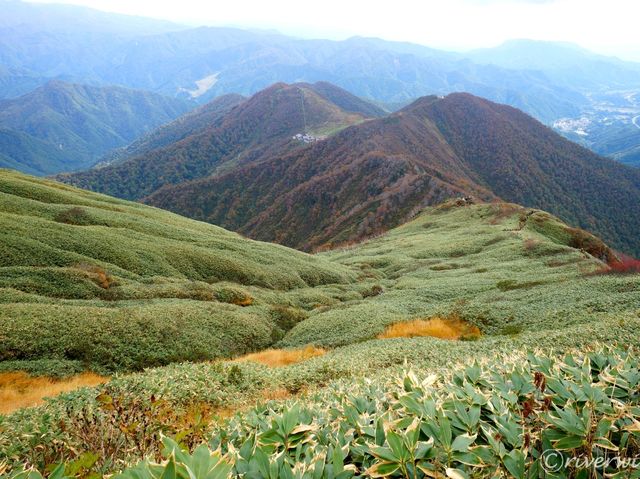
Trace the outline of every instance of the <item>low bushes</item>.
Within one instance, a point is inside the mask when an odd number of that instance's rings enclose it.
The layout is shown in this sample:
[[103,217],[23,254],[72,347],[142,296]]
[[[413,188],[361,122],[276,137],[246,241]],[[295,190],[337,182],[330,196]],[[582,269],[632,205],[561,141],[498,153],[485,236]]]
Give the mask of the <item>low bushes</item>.
[[621,275],[628,274],[636,274],[640,273],[640,260],[634,258],[617,252],[615,259],[614,257],[608,264],[608,265],[597,271],[596,274],[617,274]]
[[69,209],[62,211],[55,216],[55,221],[71,225],[82,226],[92,225],[92,219],[88,212],[84,209],[80,207],[74,207]]
[[371,288],[364,291],[361,294],[364,299],[371,297],[373,297],[378,296],[384,292],[384,290],[382,286],[378,285],[373,285]]
[[239,306],[248,306],[253,303],[253,299],[250,294],[245,291],[238,288],[228,286],[217,289],[214,294],[215,299],[218,301]]
[[274,325],[272,333],[272,339],[275,344],[282,339],[294,326],[308,318],[308,313],[301,309],[277,305],[270,308],[270,315],[273,321]]
[[501,280],[495,285],[499,290],[504,292],[509,291],[521,289],[526,289],[530,288],[544,284],[544,281],[527,281],[519,282],[515,280]]
[[[114,419],[117,426],[128,426],[126,420],[134,421],[149,414],[153,419],[147,432],[155,438],[162,432],[173,437],[182,431],[191,434],[193,428],[185,424],[190,418],[178,419],[174,415],[155,412],[173,411],[181,417],[190,411],[225,415],[240,410],[246,412],[247,406],[273,396],[281,399],[291,393],[327,386],[339,388],[340,394],[355,398],[361,397],[363,382],[357,378],[368,377],[370,383],[392,394],[397,390],[387,381],[409,367],[425,377],[436,372],[455,372],[464,369],[472,357],[483,363],[496,361],[500,364],[525,365],[524,356],[513,357],[513,351],[528,351],[534,349],[553,355],[575,350],[592,351],[598,344],[618,342],[633,349],[640,346],[637,332],[640,327],[640,318],[635,315],[623,318],[617,315],[607,320],[570,326],[554,331],[523,332],[516,336],[483,336],[479,341],[443,341],[427,337],[368,341],[329,351],[325,354],[288,367],[272,368],[250,362],[212,362],[175,364],[130,375],[118,375],[97,391],[87,390],[68,393],[38,408],[18,412],[10,416],[0,416],[0,464],[4,461],[16,468],[21,463],[36,464],[41,471],[48,465],[80,457],[85,452],[90,451],[79,434],[88,434],[97,440],[107,431],[123,434],[109,429]],[[137,453],[140,443],[127,442],[113,463],[100,462],[100,472],[112,472],[140,457]],[[107,393],[122,407],[132,408],[131,415],[117,419],[108,411],[99,412],[104,407],[95,400],[99,393]],[[255,416],[250,412],[241,420],[255,425]],[[230,431],[222,427],[204,438],[210,438]],[[275,403],[257,409],[262,414],[275,408]],[[141,441],[144,437],[130,435],[126,441]],[[150,455],[157,455],[159,443],[154,443]],[[306,406],[314,403],[311,397],[302,398]],[[329,407],[329,403],[321,400],[322,407]],[[162,405],[156,410],[153,401]],[[97,421],[86,421],[87,416]]]
[[67,267],[83,262],[105,266],[112,274],[133,279],[161,276],[211,282],[225,281],[280,290],[334,283],[349,283],[356,277],[349,269],[316,257],[275,245],[248,240],[221,228],[188,219],[157,209],[71,188],[62,190],[53,183],[14,172],[4,171],[0,174],[0,224],[2,254],[0,258],[0,266]]
[[106,372],[140,370],[147,367],[158,366],[177,361],[197,361],[234,356],[269,347],[272,343],[272,325],[268,317],[230,305],[190,301],[169,300],[107,308],[103,307],[51,304],[4,304],[0,310],[0,322],[2,334],[0,361],[45,359],[78,361],[88,369]]

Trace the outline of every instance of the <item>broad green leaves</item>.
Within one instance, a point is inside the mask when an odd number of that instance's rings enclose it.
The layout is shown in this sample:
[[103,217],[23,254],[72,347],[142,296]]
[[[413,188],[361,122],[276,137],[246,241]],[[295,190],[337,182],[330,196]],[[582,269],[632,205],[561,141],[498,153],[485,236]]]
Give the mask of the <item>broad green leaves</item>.
[[[430,376],[423,381],[416,373],[407,373],[390,384],[367,381],[336,384],[304,400],[267,404],[218,426],[213,432],[209,447],[202,445],[189,454],[174,440],[163,438],[165,460],[161,463],[142,462],[114,479],[223,479],[231,476],[249,479],[349,479],[353,477],[466,479],[477,478],[551,479],[572,478],[638,478],[637,471],[607,460],[616,457],[629,458],[640,453],[640,376],[634,351],[601,350],[596,353],[556,360],[532,355],[519,363],[503,365],[473,365],[450,376]],[[88,478],[95,456],[87,453],[71,463],[49,469],[49,479]],[[31,470],[13,474],[12,479],[43,479],[39,473]],[[594,460],[599,460],[605,465],[594,469]]]

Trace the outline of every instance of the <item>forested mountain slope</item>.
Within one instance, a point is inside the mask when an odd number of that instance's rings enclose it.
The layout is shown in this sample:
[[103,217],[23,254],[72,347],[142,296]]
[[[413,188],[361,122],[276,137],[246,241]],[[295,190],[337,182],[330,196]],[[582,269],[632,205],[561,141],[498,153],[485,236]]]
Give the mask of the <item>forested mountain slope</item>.
[[148,203],[236,230],[253,237],[306,249],[367,237],[407,221],[416,209],[455,196],[470,195],[486,201],[498,198],[548,210],[571,223],[597,232],[617,247],[638,254],[640,247],[635,232],[640,225],[640,172],[599,156],[567,140],[520,111],[466,94],[453,94],[444,98],[426,97],[387,117],[351,127],[323,141],[289,153],[196,181],[166,186],[145,199]]
[[14,138],[1,152],[9,159],[0,160],[0,166],[14,168],[30,173],[43,175],[86,168],[90,166],[109,150],[129,144],[143,134],[187,112],[193,105],[186,101],[167,97],[147,92],[115,87],[99,87],[75,84],[59,81],[51,81],[35,90],[15,99],[0,101],[0,128],[11,131]]
[[58,177],[63,181],[85,188],[129,199],[139,199],[152,193],[162,186],[200,178],[267,159],[280,157],[289,151],[299,149],[350,125],[362,122],[366,119],[365,113],[372,111],[379,112],[376,108],[342,90],[339,100],[353,111],[344,110],[327,98],[316,92],[313,85],[301,84],[276,84],[214,118],[205,116],[205,122],[197,121],[197,115],[189,116],[182,123],[177,123],[179,130],[189,134],[176,142],[148,151],[144,150],[140,155],[123,162],[104,168]]

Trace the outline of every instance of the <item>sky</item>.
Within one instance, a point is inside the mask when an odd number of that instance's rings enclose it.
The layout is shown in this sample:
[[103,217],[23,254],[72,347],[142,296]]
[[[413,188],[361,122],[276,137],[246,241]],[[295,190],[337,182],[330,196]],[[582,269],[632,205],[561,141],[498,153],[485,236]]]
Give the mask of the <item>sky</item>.
[[378,37],[388,40],[407,41],[442,49],[459,51],[495,46],[509,39],[520,38],[572,42],[599,53],[614,55],[627,60],[640,61],[640,0],[340,0],[326,0],[310,2],[302,0],[176,0],[36,0],[51,3],[69,3],[87,6],[107,11],[167,19],[191,25],[232,26],[250,28],[275,29],[286,34],[310,38],[342,39],[357,35]]

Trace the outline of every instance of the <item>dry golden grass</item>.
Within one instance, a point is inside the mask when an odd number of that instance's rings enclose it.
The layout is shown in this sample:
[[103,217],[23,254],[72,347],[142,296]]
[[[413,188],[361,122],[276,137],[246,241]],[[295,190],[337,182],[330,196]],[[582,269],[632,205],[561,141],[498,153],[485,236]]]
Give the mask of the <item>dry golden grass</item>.
[[270,349],[256,353],[249,354],[236,359],[235,361],[250,361],[260,363],[272,367],[279,367],[297,363],[315,357],[320,356],[326,353],[324,349],[311,346],[306,346],[305,348],[292,350],[282,349]]
[[383,333],[378,336],[379,339],[421,337],[425,336],[450,340],[459,340],[463,338],[476,338],[480,336],[481,332],[477,327],[454,316],[447,318],[443,318],[437,317],[425,320],[421,319],[410,321],[399,322],[388,327]]
[[6,414],[25,407],[35,406],[44,402],[44,398],[53,396],[87,386],[94,386],[107,382],[109,379],[92,373],[85,373],[69,378],[60,380],[44,377],[32,377],[23,372],[0,373],[0,414]]
[[277,388],[275,389],[264,389],[261,393],[261,399],[265,401],[282,401],[293,397],[293,393],[285,388]]

